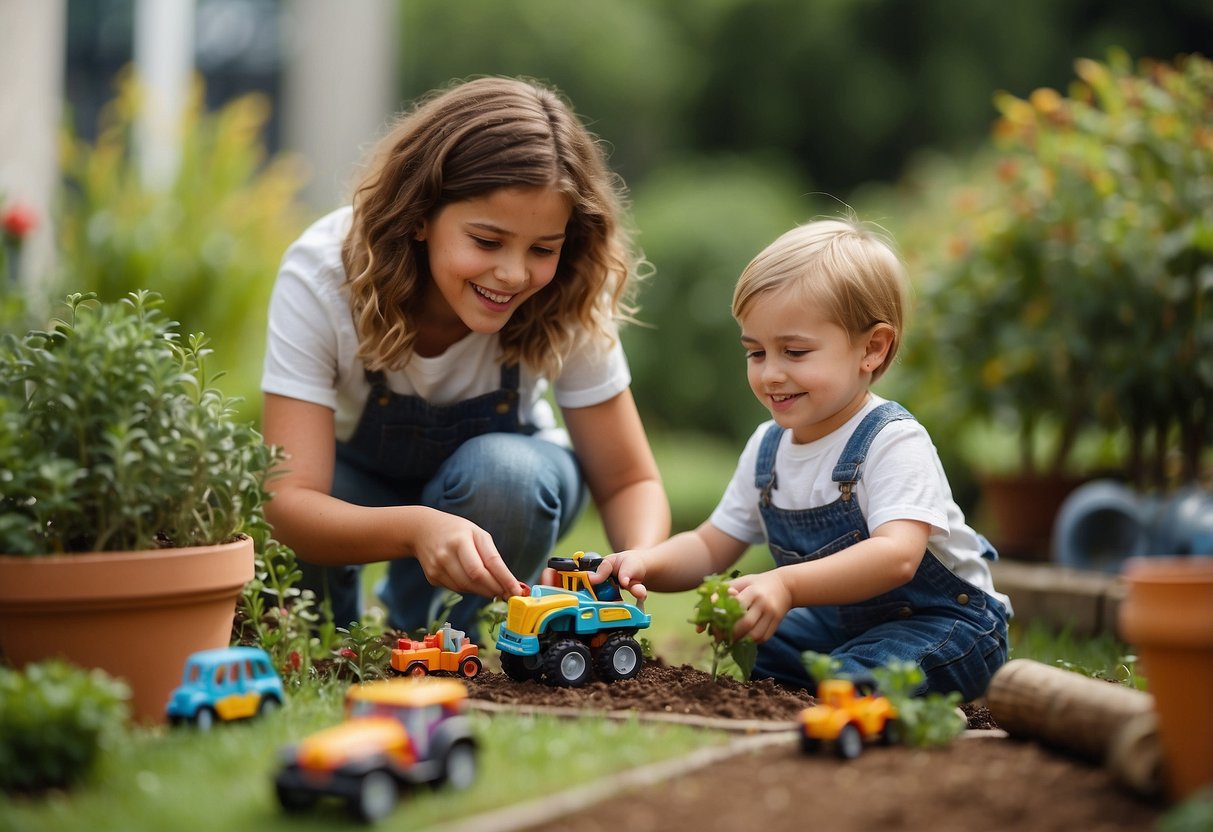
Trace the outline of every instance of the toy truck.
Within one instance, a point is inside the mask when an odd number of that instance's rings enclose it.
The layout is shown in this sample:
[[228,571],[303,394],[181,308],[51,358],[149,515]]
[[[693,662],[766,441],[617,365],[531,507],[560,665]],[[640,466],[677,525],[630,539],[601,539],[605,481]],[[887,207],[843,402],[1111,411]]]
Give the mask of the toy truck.
[[604,681],[611,682],[635,677],[643,665],[643,653],[634,636],[637,631],[650,626],[651,618],[638,607],[623,601],[619,587],[613,577],[595,587],[588,576],[597,569],[603,559],[598,554],[577,552],[572,558],[556,557],[549,559],[548,567],[556,571],[560,586],[531,586],[529,596],[516,596],[509,599],[506,618],[495,645],[501,653],[502,669],[509,677],[518,681],[541,679],[551,685],[578,687],[588,682],[593,672]]
[[887,744],[896,741],[897,724],[895,708],[887,697],[871,694],[859,696],[850,680],[830,679],[818,683],[817,703],[802,711],[799,718],[802,730],[802,750],[807,753],[817,753],[824,742],[832,742],[836,753],[844,759],[854,759],[862,753],[865,742],[879,739]]
[[397,647],[391,651],[390,665],[396,673],[413,676],[423,676],[433,673],[454,673],[469,679],[478,675],[483,666],[478,654],[479,647],[461,630],[454,630],[448,621],[436,633],[426,636],[420,641],[404,638],[398,639]]
[[314,806],[324,796],[341,799],[358,819],[370,823],[389,814],[395,806],[401,787],[426,783],[462,789],[471,785],[476,775],[476,743],[462,709],[467,696],[466,684],[456,679],[407,677],[352,686],[346,693],[346,719],[342,724],[311,735],[298,744],[282,749],[283,764],[275,779],[277,798],[286,812],[301,812]]

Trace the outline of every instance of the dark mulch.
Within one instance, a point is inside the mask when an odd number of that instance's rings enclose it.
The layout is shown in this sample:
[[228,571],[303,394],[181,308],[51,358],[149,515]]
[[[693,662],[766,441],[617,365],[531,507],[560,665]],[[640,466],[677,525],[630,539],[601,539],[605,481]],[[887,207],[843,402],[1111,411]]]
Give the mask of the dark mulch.
[[[1163,809],[1139,798],[1118,784],[1101,768],[1042,748],[1034,743],[1007,739],[1000,734],[960,739],[943,748],[869,747],[858,760],[843,762],[827,754],[807,757],[796,745],[774,747],[742,759],[732,759],[610,800],[610,811],[582,811],[543,828],[576,832],[661,830],[814,829],[848,832],[875,830],[982,830],[986,832],[1096,832],[1152,829]],[[769,681],[744,683],[725,677],[713,682],[708,674],[687,666],[672,667],[659,663],[648,663],[636,679],[612,684],[593,682],[580,689],[555,688],[538,682],[518,683],[499,673],[485,671],[469,684],[471,698],[499,703],[592,710],[630,710],[743,720],[789,721],[813,700],[806,692],[791,690]],[[964,706],[971,728],[997,728],[987,708],[979,703]]]

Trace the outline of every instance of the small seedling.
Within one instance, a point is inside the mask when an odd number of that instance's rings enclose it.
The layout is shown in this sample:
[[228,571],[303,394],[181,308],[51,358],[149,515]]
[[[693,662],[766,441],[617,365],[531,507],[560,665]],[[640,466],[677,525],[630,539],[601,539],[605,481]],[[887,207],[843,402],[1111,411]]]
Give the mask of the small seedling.
[[944,694],[934,692],[918,696],[912,694],[926,677],[923,670],[913,662],[895,661],[873,671],[878,686],[897,708],[902,742],[913,747],[938,746],[946,745],[965,730],[968,722],[958,708],[962,697],[958,691]]
[[711,679],[716,682],[724,660],[730,659],[737,665],[743,679],[748,679],[756,662],[757,644],[747,637],[734,641],[733,634],[735,624],[745,615],[745,609],[738,599],[729,593],[728,582],[740,574],[736,571],[728,576],[717,574],[708,576],[697,589],[698,597],[691,622],[700,630],[707,632],[712,640],[712,649]]

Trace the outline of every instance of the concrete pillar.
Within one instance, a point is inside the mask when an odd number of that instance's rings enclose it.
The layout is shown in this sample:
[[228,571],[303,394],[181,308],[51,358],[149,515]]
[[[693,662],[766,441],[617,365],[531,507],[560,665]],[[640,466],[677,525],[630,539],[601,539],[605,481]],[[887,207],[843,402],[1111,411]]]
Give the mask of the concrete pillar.
[[283,150],[301,152],[310,167],[310,178],[302,197],[318,211],[325,211],[347,201],[352,181],[365,151],[375,142],[398,105],[396,55],[398,26],[397,3],[393,0],[351,0],[337,4],[328,0],[294,0],[283,5],[284,75],[282,104]]
[[65,58],[66,0],[3,0],[0,4],[0,78],[4,79],[0,99],[0,206],[19,202],[34,210],[39,222],[23,249],[22,276],[28,287],[42,284],[53,267],[53,235],[50,215],[57,178],[57,136],[61,115]]
[[174,182],[179,166],[183,141],[181,116],[190,91],[194,66],[194,30],[195,0],[136,0],[134,23],[134,61],[139,81],[147,95],[135,129],[140,174],[145,185],[152,189],[167,189]]

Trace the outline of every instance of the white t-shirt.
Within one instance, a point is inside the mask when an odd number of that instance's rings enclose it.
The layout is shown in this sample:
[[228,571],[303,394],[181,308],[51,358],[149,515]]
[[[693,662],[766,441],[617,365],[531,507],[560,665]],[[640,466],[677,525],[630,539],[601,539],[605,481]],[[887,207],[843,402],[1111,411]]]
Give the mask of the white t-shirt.
[[[353,435],[371,389],[358,353],[358,339],[350,309],[340,248],[352,220],[352,208],[344,207],[316,221],[285,253],[270,300],[267,343],[261,391],[327,406],[334,410],[336,439],[345,441]],[[437,357],[413,356],[403,369],[384,373],[389,387],[395,393],[418,396],[438,406],[459,402],[501,388],[498,334],[470,333]],[[567,359],[554,387],[555,402],[561,407],[585,407],[605,402],[630,386],[630,372],[619,340],[610,349],[596,348],[587,339]],[[557,430],[555,417],[544,395],[550,382],[525,365],[521,366],[519,411],[522,423],[538,427],[542,437],[567,445],[563,431]]]
[[[917,520],[930,525],[928,549],[951,572],[998,599],[1010,611],[1010,603],[1005,595],[995,592],[988,564],[982,557],[977,534],[966,522],[962,512],[955,502],[935,446],[925,428],[915,420],[905,419],[888,423],[875,437],[861,469],[861,478],[854,492],[868,525],[869,532],[884,523],[900,519]],[[798,510],[823,506],[840,498],[839,485],[831,477],[847,442],[865,416],[885,400],[872,394],[865,406],[844,425],[823,438],[807,444],[793,443],[791,431],[784,431],[776,455],[776,487],[771,492],[772,503],[779,509]],[[753,545],[769,540],[759,510],[759,490],[755,485],[755,467],[761,441],[772,421],[762,423],[748,441],[725,493],[709,521],[724,533]]]

